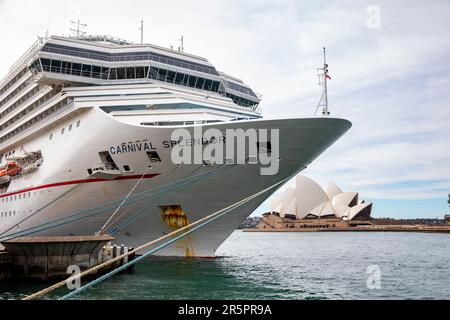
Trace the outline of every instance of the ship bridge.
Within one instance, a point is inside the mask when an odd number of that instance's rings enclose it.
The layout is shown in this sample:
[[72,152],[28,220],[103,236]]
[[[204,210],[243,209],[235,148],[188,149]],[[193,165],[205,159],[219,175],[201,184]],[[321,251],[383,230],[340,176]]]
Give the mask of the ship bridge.
[[91,36],[74,38],[53,36],[45,42],[36,58],[30,63],[29,67],[33,74],[43,73],[46,79],[71,82],[72,86],[77,83],[99,85],[137,83],[145,82],[171,84],[220,95],[230,98],[236,105],[256,110],[261,99],[251,88],[240,80],[220,72],[211,64],[205,58],[190,54],[149,44],[134,44],[128,41],[106,36]]

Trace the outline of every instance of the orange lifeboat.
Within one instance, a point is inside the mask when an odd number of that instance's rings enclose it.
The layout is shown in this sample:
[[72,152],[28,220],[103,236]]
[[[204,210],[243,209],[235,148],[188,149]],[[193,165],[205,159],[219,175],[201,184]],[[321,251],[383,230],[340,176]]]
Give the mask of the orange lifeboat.
[[9,162],[11,163],[7,163],[5,167],[0,169],[0,177],[7,176],[14,176],[20,173],[22,169],[22,168],[15,163],[13,162]]

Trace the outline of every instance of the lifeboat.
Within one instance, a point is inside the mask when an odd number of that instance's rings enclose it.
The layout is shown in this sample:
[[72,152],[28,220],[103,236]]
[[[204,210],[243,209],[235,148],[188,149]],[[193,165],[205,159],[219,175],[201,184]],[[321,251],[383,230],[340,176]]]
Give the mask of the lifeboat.
[[1,168],[0,169],[0,183],[4,183],[10,181],[11,177],[18,175],[21,172],[22,168],[15,163],[13,162],[9,162],[11,163],[7,163],[5,167]]

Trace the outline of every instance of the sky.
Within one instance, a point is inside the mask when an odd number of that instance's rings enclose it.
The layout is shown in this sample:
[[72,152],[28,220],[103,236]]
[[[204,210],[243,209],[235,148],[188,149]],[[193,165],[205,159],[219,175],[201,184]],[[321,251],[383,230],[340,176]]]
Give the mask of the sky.
[[[329,103],[332,116],[349,119],[354,125],[343,137],[310,165],[303,173],[317,181],[324,187],[332,180],[345,191],[358,191],[362,198],[374,202],[373,217],[441,217],[450,211],[446,202],[450,187],[450,59],[450,2],[444,0],[422,1],[331,1],[282,0],[272,1],[249,0],[183,1],[115,1],[0,0],[0,28],[3,39],[0,52],[0,74],[4,75],[21,54],[40,36],[47,32],[57,35],[70,35],[70,21],[80,19],[89,34],[107,34],[137,42],[140,41],[139,21],[144,20],[144,42],[176,48],[180,45],[179,38],[184,35],[184,51],[206,57],[218,69],[242,79],[264,97],[260,105],[265,118],[313,116],[321,93],[317,81],[317,68],[322,64],[322,47],[326,46],[331,80],[329,84]],[[265,202],[254,214],[264,212],[269,208]]]

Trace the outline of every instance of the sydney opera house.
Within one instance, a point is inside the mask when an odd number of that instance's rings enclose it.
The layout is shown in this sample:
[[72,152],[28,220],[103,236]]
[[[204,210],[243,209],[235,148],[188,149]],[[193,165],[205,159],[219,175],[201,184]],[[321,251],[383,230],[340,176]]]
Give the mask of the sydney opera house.
[[270,200],[270,212],[263,215],[259,228],[306,228],[319,227],[323,228],[334,227],[346,227],[350,225],[354,225],[369,224],[370,216],[372,208],[372,204],[358,199],[360,195],[356,192],[344,192],[335,183],[330,183],[325,191],[314,181],[302,175],[297,175],[295,179],[295,187],[287,186],[283,189],[279,195],[272,196]]

